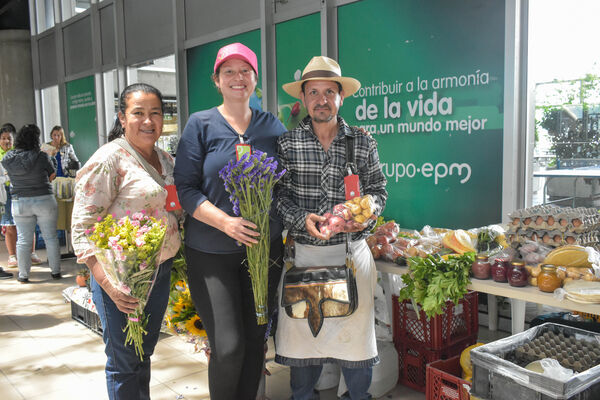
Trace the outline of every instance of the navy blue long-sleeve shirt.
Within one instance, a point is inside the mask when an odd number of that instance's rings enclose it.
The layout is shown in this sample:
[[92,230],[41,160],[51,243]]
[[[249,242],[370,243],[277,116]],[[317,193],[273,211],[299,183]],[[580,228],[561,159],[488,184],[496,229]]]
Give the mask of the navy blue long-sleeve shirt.
[[[229,200],[229,194],[225,189],[223,181],[217,173],[231,160],[235,160],[235,145],[240,143],[239,136],[215,107],[208,110],[197,112],[191,115],[185,127],[177,150],[174,177],[180,203],[188,215],[185,222],[185,244],[196,250],[208,253],[221,254],[236,253],[245,251],[244,246],[238,246],[234,240],[223,232],[192,217],[193,213],[200,204],[207,200],[229,215],[234,216],[232,204]],[[252,109],[251,121],[243,136],[244,142],[251,145],[253,151],[258,150],[265,152],[270,156],[276,157],[277,138],[287,130],[272,113]],[[275,212],[272,211],[270,225],[271,240],[281,235],[282,224]]]

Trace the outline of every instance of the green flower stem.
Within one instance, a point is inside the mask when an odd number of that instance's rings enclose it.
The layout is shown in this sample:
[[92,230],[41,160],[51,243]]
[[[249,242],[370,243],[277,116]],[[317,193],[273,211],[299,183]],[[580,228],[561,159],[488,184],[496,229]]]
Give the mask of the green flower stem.
[[251,189],[249,184],[245,185],[241,185],[240,198],[240,212],[243,218],[248,220],[257,225],[257,231],[260,233],[259,242],[251,247],[246,247],[248,268],[251,279],[257,320],[257,325],[265,325],[268,321],[268,311],[267,306],[270,241],[269,213],[271,206],[271,199],[272,179],[269,179],[262,190]]
[[136,353],[139,357],[141,362],[143,360],[144,351],[143,348],[143,336],[147,334],[146,327],[148,320],[148,316],[145,316],[143,311],[137,310],[128,316],[127,320],[127,324],[123,330],[126,334],[125,345],[132,344]]
[[273,186],[280,175],[276,178],[275,171],[278,163],[272,158],[267,158],[267,153],[262,153],[259,158],[253,155],[248,158],[244,157],[236,163],[232,161],[221,170],[219,174],[224,181],[226,189],[231,195],[234,206],[239,207],[239,213],[244,219],[252,222],[256,225],[256,229],[260,236],[257,243],[250,247],[246,247],[248,269],[252,284],[257,322],[260,325],[268,323],[267,297],[268,293],[268,270],[270,266],[270,260],[269,256],[270,246],[269,215],[271,207]]

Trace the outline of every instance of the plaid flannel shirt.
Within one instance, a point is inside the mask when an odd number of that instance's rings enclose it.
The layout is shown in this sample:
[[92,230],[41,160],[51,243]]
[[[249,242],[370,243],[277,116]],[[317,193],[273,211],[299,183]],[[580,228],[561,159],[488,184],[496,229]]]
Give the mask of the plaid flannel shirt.
[[[278,140],[278,156],[281,167],[287,170],[275,189],[275,202],[277,211],[289,233],[298,243],[321,246],[345,243],[345,235],[338,234],[325,241],[310,236],[305,229],[305,218],[310,213],[321,215],[331,210],[337,204],[345,202],[344,178],[347,174],[345,136],[354,136],[355,161],[358,169],[361,195],[371,194],[383,208],[387,199],[386,180],[381,170],[376,141],[355,128],[351,128],[341,117],[337,116],[339,131],[326,153],[312,128],[311,118],[307,116],[296,128],[282,135]],[[368,229],[352,234],[352,240],[364,239],[376,221],[371,221]]]

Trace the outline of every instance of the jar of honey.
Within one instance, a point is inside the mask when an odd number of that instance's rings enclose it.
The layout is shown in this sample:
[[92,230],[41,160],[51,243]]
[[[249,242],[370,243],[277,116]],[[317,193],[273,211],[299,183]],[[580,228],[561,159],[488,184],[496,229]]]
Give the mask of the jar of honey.
[[[511,286],[520,287],[528,285],[528,274],[524,262],[520,261],[513,261],[507,273],[507,277],[508,281]],[[539,285],[539,279],[538,282]]]
[[541,266],[541,271],[538,277],[538,287],[541,291],[546,292],[552,293],[556,289],[562,287],[562,280],[557,276],[556,266],[549,264],[545,264]]

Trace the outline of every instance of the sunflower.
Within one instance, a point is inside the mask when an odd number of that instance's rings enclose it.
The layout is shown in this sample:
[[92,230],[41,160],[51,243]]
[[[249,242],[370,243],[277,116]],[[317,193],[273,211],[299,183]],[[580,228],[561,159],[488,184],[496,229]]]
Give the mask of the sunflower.
[[180,298],[174,305],[173,303],[172,309],[173,313],[179,313],[185,310],[186,306],[184,299]]
[[197,314],[196,314],[186,322],[185,326],[186,328],[191,334],[199,336],[206,336],[206,332],[204,328],[201,320]]

